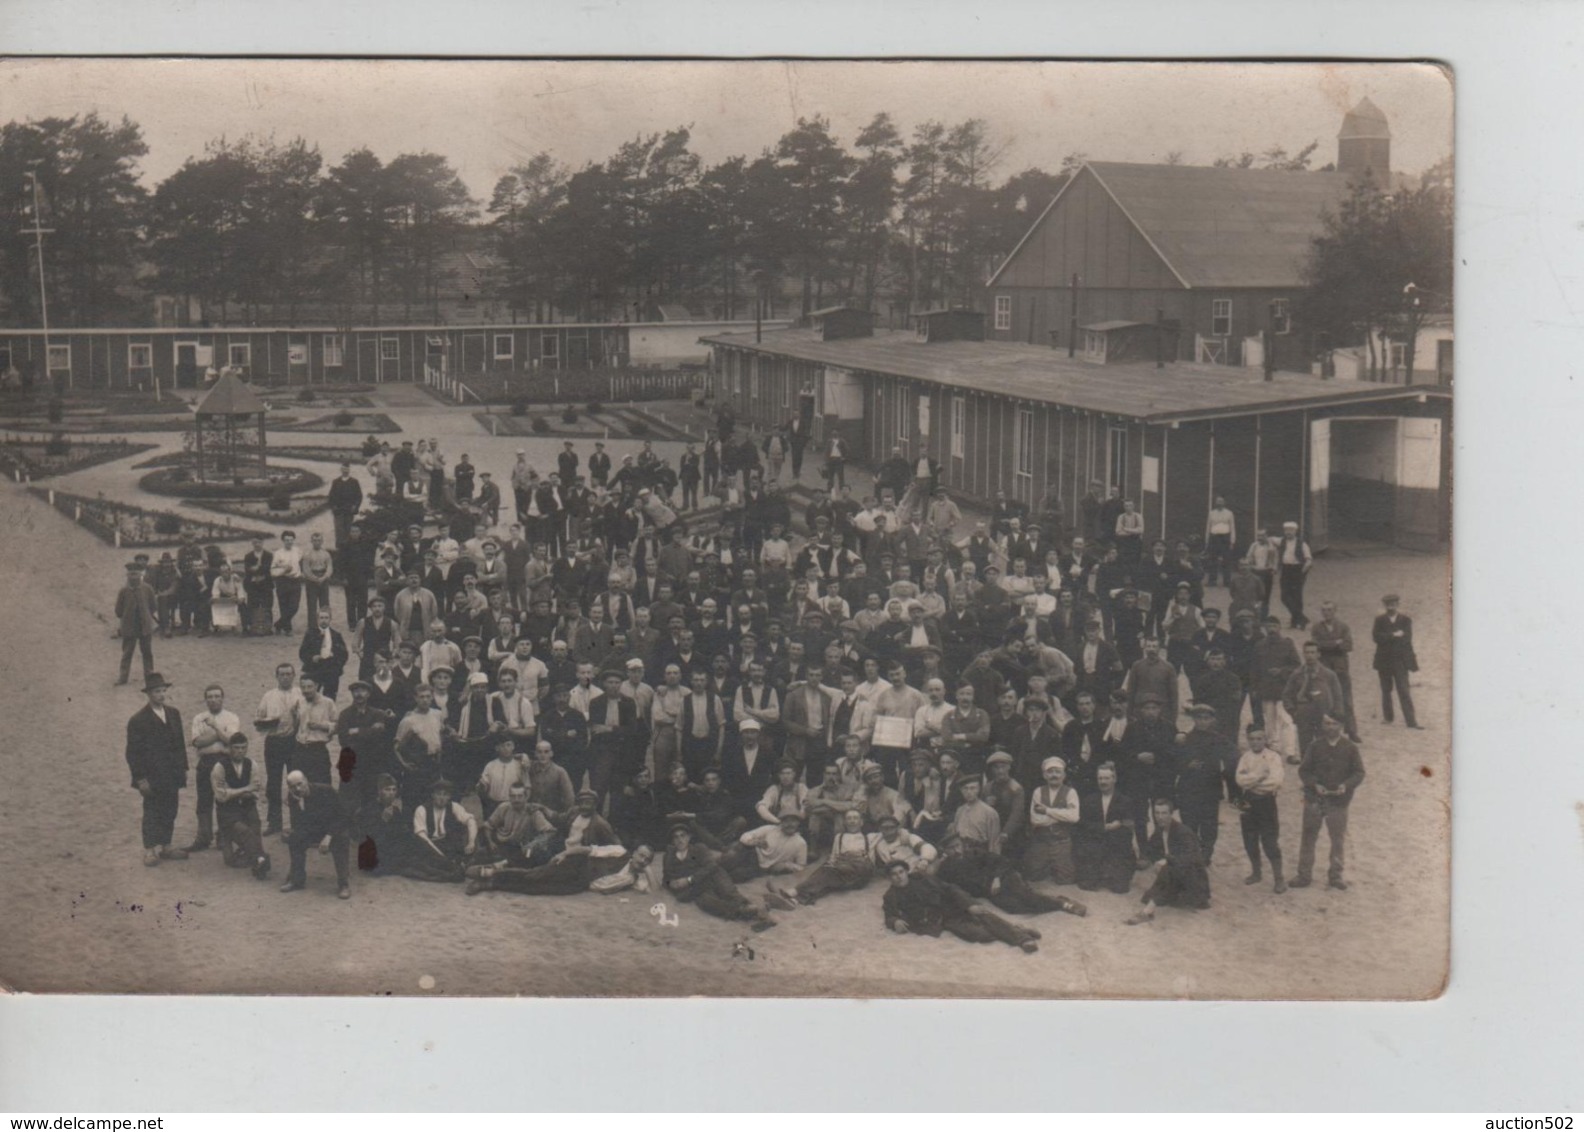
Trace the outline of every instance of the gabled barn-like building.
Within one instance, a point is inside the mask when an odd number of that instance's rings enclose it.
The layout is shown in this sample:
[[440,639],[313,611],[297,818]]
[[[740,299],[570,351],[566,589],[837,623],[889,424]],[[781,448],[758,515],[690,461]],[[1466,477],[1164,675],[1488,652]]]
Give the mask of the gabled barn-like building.
[[1084,352],[1086,326],[1121,322],[1158,324],[1170,358],[1214,364],[1262,364],[1265,336],[1273,340],[1276,368],[1308,372],[1320,346],[1292,318],[1294,301],[1303,288],[1302,270],[1327,210],[1335,211],[1357,179],[1368,176],[1384,187],[1392,186],[1389,127],[1382,112],[1366,97],[1346,116],[1339,134],[1335,171],[1282,171],[1094,161],[1081,166],[986,284],[990,339]]

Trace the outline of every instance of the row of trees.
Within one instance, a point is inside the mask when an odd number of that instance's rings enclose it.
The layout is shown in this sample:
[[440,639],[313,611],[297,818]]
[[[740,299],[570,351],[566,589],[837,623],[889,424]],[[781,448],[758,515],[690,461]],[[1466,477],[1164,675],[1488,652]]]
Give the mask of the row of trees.
[[[878,113],[846,145],[822,117],[804,118],[756,157],[735,156],[709,166],[693,151],[687,126],[634,138],[604,160],[573,170],[547,151],[533,155],[498,180],[487,203],[474,200],[447,159],[432,153],[401,154],[387,163],[363,148],[330,167],[309,141],[251,137],[215,140],[150,191],[139,180],[138,162],[148,150],[137,124],[89,115],[0,125],[0,169],[36,171],[41,186],[52,321],[59,326],[146,323],[154,293],[196,298],[209,320],[434,317],[442,294],[459,290],[443,266],[453,250],[488,252],[484,294],[523,317],[598,319],[648,316],[659,303],[675,303],[712,316],[751,317],[763,295],[804,311],[839,302],[880,310],[889,302],[907,310],[980,302],[982,283],[1085,158],[1070,153],[1055,170],[1031,168],[1000,178],[1006,144],[981,120],[923,122],[906,134],[887,113]],[[1452,271],[1450,163],[1442,163],[1416,191],[1387,194],[1365,184],[1331,217],[1309,263],[1310,292],[1294,312],[1306,326],[1338,344],[1409,332],[1427,308],[1449,304]],[[0,192],[0,298],[11,321],[36,324],[38,293],[29,237],[32,201],[18,179],[13,191]],[[1217,166],[1307,171],[1316,145],[1290,153],[1281,146],[1218,158]]]

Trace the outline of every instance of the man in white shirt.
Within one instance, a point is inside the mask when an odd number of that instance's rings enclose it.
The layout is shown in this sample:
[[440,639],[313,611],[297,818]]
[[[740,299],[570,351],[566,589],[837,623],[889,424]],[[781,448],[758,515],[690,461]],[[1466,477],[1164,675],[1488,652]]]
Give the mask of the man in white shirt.
[[1232,574],[1234,556],[1233,549],[1236,544],[1236,522],[1234,512],[1226,506],[1225,498],[1217,495],[1207,517],[1205,561],[1206,573],[1205,586],[1225,585]]
[[419,649],[421,679],[428,683],[435,668],[444,667],[455,670],[460,667],[462,660],[462,653],[459,647],[446,637],[446,624],[438,618],[429,624],[428,636]]
[[414,808],[413,828],[417,843],[412,864],[418,866],[407,874],[417,879],[444,881],[462,881],[465,859],[475,852],[479,824],[470,812],[452,800],[452,785],[443,779],[432,784],[428,803]]
[[491,731],[513,738],[518,751],[533,750],[536,733],[536,717],[533,700],[518,689],[516,669],[503,667],[498,679],[500,689],[489,696],[487,715],[491,722]]
[[195,771],[195,782],[197,794],[197,835],[186,851],[190,853],[209,849],[213,841],[215,801],[211,780],[214,768],[220,761],[229,757],[229,740],[243,730],[237,714],[224,708],[224,691],[220,684],[211,684],[204,691],[205,709],[194,716],[190,730],[190,743],[198,756]]
[[1279,894],[1286,891],[1279,840],[1279,821],[1276,797],[1286,775],[1282,755],[1266,746],[1265,730],[1255,723],[1247,728],[1248,748],[1239,759],[1235,779],[1242,791],[1241,810],[1241,827],[1245,850],[1251,863],[1251,872],[1244,884],[1253,885],[1262,881],[1261,848],[1269,860],[1274,877],[1274,891]]
[[1303,609],[1304,586],[1313,561],[1309,545],[1300,536],[1298,524],[1293,521],[1283,523],[1283,534],[1276,548],[1277,566],[1279,573],[1281,599],[1291,618],[1291,628],[1301,630],[1307,627],[1308,621]]
[[275,583],[279,615],[275,625],[277,633],[290,635],[293,631],[292,623],[300,603],[302,589],[301,550],[295,546],[295,531],[287,530],[281,534],[281,547],[272,553],[270,573]]
[[513,672],[519,691],[537,707],[542,701],[542,693],[548,682],[549,670],[545,662],[532,655],[533,641],[525,635],[515,642],[513,655],[501,661],[497,674],[497,683],[503,673]]
[[[893,661],[888,667],[887,674],[889,682],[873,699],[876,721],[875,741],[871,749],[871,756],[885,772],[888,783],[897,781],[902,761],[912,749],[914,722],[918,712],[928,701],[922,693],[908,685],[906,669],[900,661]],[[880,742],[888,736],[891,740],[887,745]]]
[[302,701],[294,666],[284,662],[275,668],[277,687],[264,692],[255,715],[254,726],[264,737],[264,754],[266,770],[266,836],[280,832],[282,827],[282,795],[284,779],[294,754],[297,728],[297,708]]
[[735,882],[742,883],[760,876],[772,876],[799,872],[807,866],[808,853],[807,844],[799,831],[803,816],[800,810],[782,812],[775,824],[768,824],[741,834],[737,845],[729,847],[721,856],[719,864]]

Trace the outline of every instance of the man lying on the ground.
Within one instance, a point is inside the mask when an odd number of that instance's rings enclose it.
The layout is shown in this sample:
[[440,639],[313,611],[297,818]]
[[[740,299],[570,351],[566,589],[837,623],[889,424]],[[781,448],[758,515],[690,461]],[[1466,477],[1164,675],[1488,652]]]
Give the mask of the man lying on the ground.
[[729,847],[720,855],[719,864],[735,882],[741,883],[763,876],[772,876],[798,872],[806,867],[808,858],[807,844],[801,835],[802,814],[798,810],[780,813],[776,824],[768,824],[742,834],[736,844]]
[[663,881],[667,889],[682,902],[696,903],[701,911],[726,920],[749,921],[754,931],[763,931],[777,923],[764,908],[756,906],[740,892],[709,850],[694,842],[687,825],[675,825],[671,831],[671,843],[663,858]]
[[475,895],[488,890],[506,891],[524,895],[573,895],[587,890],[599,880],[617,873],[630,862],[628,852],[612,838],[611,843],[582,842],[568,845],[543,865],[530,868],[522,868],[476,865],[468,867],[465,894]]
[[1173,906],[1199,910],[1210,906],[1210,883],[1203,852],[1196,836],[1174,817],[1171,802],[1162,799],[1154,801],[1152,809],[1156,832],[1150,837],[1147,850],[1148,858],[1160,868],[1154,880],[1144,895],[1142,909],[1125,922],[1131,926],[1154,920],[1157,906]]
[[975,898],[988,900],[1002,911],[1021,914],[1037,914],[1059,911],[1085,917],[1087,910],[1083,904],[1061,895],[1048,895],[1034,889],[1009,859],[980,844],[949,834],[943,847],[944,855],[937,864],[933,874],[938,880],[955,885]]
[[1028,953],[1038,951],[1039,932],[1005,920],[957,886],[921,872],[912,872],[903,861],[892,861],[887,865],[890,885],[881,904],[886,928],[899,934],[914,934],[938,937],[946,930],[967,942],[986,943],[998,940]]
[[874,873],[873,850],[880,838],[879,834],[862,832],[862,815],[855,810],[849,809],[841,813],[842,829],[833,838],[829,859],[800,884],[794,885],[767,882],[766,904],[789,911],[799,905],[812,905],[821,897],[831,892],[861,889],[866,886]]

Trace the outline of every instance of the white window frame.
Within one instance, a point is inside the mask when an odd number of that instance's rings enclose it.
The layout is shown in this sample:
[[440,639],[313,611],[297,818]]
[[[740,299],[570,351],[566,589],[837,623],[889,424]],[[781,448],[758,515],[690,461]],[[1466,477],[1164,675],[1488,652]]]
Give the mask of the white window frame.
[[322,342],[323,363],[324,368],[339,368],[344,366],[345,348],[344,335],[328,333],[323,335]]
[[[52,374],[58,372],[71,373],[71,343],[52,343],[47,346],[46,363],[46,372]],[[58,352],[63,352],[64,362],[58,365],[55,360]]]
[[1127,492],[1126,474],[1127,476],[1129,435],[1126,425],[1109,425],[1108,429],[1107,444],[1107,467],[1108,489],[1115,486],[1125,496]]
[[[227,365],[240,367],[245,369],[251,366],[251,343],[244,342],[242,343],[228,343],[227,352]],[[240,360],[237,359],[240,350]]]
[[[128,342],[128,370],[151,370],[153,366],[153,347],[152,342]],[[139,362],[137,351],[142,351],[146,360]]]
[[1291,331],[1290,301],[1285,298],[1272,299],[1271,318],[1276,335],[1288,335]]
[[783,361],[780,366],[782,381],[782,408],[789,411],[792,406],[792,391],[793,377],[791,364]]
[[1211,335],[1217,337],[1227,337],[1232,333],[1233,317],[1232,298],[1217,298],[1212,300]]
[[997,294],[994,300],[994,329],[998,331],[1008,331],[1012,329],[1013,314],[1012,309],[1012,296],[1003,294]]
[[[510,333],[494,333],[492,337],[492,351],[494,360],[499,361],[503,360],[510,361],[514,359],[514,335]],[[501,348],[502,341],[506,342],[504,353]]]
[[913,391],[905,386],[898,386],[898,410],[897,417],[898,443],[906,448],[913,441],[910,427],[912,414],[917,408],[909,402],[913,397]]
[[1388,341],[1389,369],[1394,372],[1406,367],[1406,342]]
[[961,396],[953,396],[951,406],[950,451],[953,458],[960,459],[965,458],[965,434],[966,398]]
[[553,361],[559,363],[560,358],[559,351],[559,337],[554,333],[545,333],[541,335],[540,350],[541,363]]
[[379,356],[381,363],[388,362],[400,362],[400,339],[396,337],[380,337]]
[[1034,487],[1034,408],[1013,408],[1012,413],[1012,476],[1019,499],[1023,499]]

